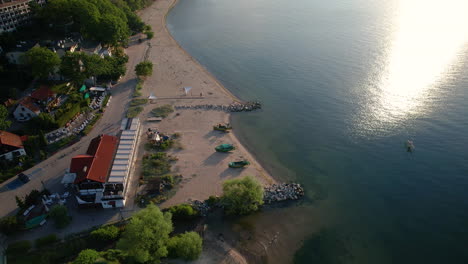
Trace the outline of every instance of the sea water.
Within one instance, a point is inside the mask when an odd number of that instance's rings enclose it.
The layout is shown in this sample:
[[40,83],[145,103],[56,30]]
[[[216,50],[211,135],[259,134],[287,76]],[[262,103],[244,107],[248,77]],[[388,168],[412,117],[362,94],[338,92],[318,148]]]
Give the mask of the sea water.
[[[260,100],[264,106],[261,112],[234,114],[233,123],[237,134],[277,179],[299,181],[306,187],[307,197],[302,203],[280,208],[274,208],[238,221],[239,228],[255,229],[257,242],[247,242],[256,253],[271,256],[261,259],[269,262],[328,263],[468,263],[468,15],[468,1],[460,0],[400,0],[383,1],[361,0],[268,0],[181,0],[168,16],[168,28],[178,42],[233,93],[243,100]],[[406,140],[414,141],[415,150],[409,153],[405,147]]]

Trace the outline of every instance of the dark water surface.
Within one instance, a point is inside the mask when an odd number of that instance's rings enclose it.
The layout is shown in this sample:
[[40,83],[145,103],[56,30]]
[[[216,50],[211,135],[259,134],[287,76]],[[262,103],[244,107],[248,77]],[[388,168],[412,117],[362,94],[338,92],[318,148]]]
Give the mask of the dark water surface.
[[[248,226],[259,240],[246,244],[270,256],[268,262],[321,263],[468,263],[468,15],[468,1],[460,0],[397,0],[383,1],[361,0],[298,0],[294,1],[276,0],[181,0],[168,16],[168,27],[178,42],[237,96],[244,100],[259,99],[265,104],[261,112],[235,115],[233,122],[239,136],[277,178],[302,182],[306,187],[309,199],[297,206],[270,210],[241,220],[239,226]],[[407,153],[403,143],[408,139],[413,140],[416,147],[415,153]]]

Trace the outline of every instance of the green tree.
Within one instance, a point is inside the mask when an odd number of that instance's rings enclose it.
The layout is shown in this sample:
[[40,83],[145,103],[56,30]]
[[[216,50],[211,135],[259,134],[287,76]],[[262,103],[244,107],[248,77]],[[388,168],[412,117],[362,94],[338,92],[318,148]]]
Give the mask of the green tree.
[[153,64],[149,61],[143,61],[136,65],[135,70],[137,76],[149,76],[152,74],[153,68]]
[[104,14],[101,18],[99,26],[100,31],[99,40],[106,44],[110,44],[116,46],[120,43],[126,41],[129,36],[129,30],[127,25],[125,21],[120,17],[113,15],[108,14]]
[[119,235],[119,230],[116,226],[110,225],[109,226],[103,227],[100,228],[91,232],[91,237],[95,240],[104,241],[108,241],[116,239]]
[[161,257],[166,257],[168,253],[167,246],[166,246],[169,239],[169,234],[173,230],[170,213],[162,213],[157,206],[151,203],[148,207],[135,214],[130,221],[117,244],[117,248],[125,252],[136,261],[140,263],[158,263]]
[[8,121],[7,119],[8,115],[8,111],[6,107],[4,105],[0,105],[0,130],[4,130],[8,129],[11,125],[11,121]]
[[175,258],[181,258],[185,260],[194,260],[198,258],[202,251],[202,239],[197,233],[193,232],[187,232],[171,238],[168,243],[169,255]]
[[242,215],[250,213],[258,210],[259,206],[263,204],[263,188],[254,178],[250,176],[245,177],[240,179],[236,179],[228,180],[223,183],[223,190],[222,203],[224,207],[227,214],[235,215]]
[[19,230],[20,226],[20,224],[19,224],[16,216],[7,216],[0,219],[0,232],[4,233],[5,235],[9,235],[14,233]]
[[187,204],[179,204],[181,205],[177,205],[170,207],[168,211],[172,214],[173,218],[174,219],[187,220],[192,219],[198,216],[199,215],[198,211],[194,209],[191,205]]
[[86,54],[79,52],[72,53],[67,51],[66,54],[62,57],[62,61],[60,67],[61,74],[71,80],[78,85],[82,83],[87,77],[84,68],[83,59]]
[[52,51],[44,47],[34,47],[26,52],[26,56],[27,62],[31,67],[33,76],[41,78],[46,78],[51,73],[55,72],[56,67],[60,65],[60,59],[58,55]]
[[27,208],[26,207],[26,204],[25,203],[20,197],[16,196],[15,197],[16,203],[18,207],[18,208],[23,209]]
[[67,226],[70,222],[71,220],[66,207],[62,205],[54,205],[50,210],[49,216],[53,219],[57,228],[63,228]]
[[154,32],[150,31],[146,31],[145,34],[147,35],[147,39],[152,39],[154,36]]
[[85,249],[80,252],[78,256],[73,263],[74,264],[94,264],[95,262],[100,256],[98,252],[92,249]]

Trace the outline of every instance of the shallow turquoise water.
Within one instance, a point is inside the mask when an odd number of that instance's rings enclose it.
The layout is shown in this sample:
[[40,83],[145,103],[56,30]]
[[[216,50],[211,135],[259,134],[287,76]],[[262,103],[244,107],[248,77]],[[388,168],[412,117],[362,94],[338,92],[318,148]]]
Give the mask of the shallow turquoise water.
[[[308,191],[310,212],[310,225],[314,225],[316,216],[324,220],[319,231],[305,234],[303,246],[295,254],[294,263],[443,263],[468,263],[468,219],[468,90],[468,20],[464,14],[467,4],[460,0],[437,1],[305,0],[290,1],[274,0],[267,1],[181,0],[168,16],[168,27],[178,42],[237,96],[245,100],[259,99],[265,104],[262,111],[234,116],[234,125],[239,128],[238,134],[265,164],[278,163],[282,166],[268,166],[276,177],[286,180],[292,179],[302,182]],[[405,152],[404,143],[408,138],[414,141],[416,148],[413,154]]]

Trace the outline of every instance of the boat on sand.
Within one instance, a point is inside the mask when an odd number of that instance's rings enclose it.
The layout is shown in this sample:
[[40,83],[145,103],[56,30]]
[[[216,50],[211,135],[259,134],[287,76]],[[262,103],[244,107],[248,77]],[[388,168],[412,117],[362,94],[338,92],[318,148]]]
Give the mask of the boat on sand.
[[229,162],[228,166],[231,168],[240,168],[250,165],[250,162],[246,160],[243,160],[239,161]]
[[222,144],[215,147],[215,150],[218,152],[228,152],[233,150],[236,148],[231,144]]

